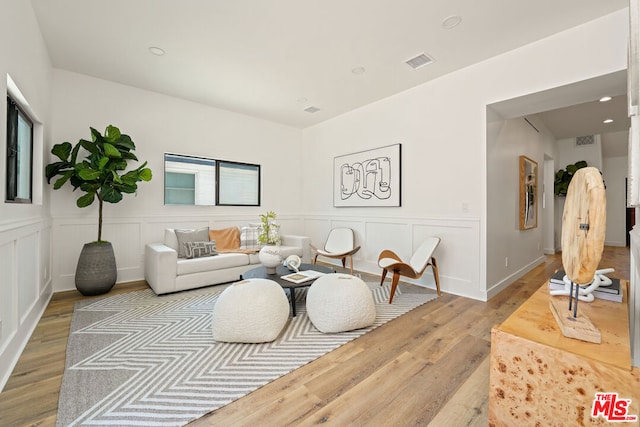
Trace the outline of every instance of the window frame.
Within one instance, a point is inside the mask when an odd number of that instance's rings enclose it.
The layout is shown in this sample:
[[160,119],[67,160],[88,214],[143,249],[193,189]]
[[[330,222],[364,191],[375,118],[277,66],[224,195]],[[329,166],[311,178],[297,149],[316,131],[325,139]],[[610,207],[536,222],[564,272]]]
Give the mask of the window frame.
[[[258,164],[253,164],[241,162],[221,160],[217,160],[216,173],[216,206],[261,206],[261,166]],[[224,185],[224,181],[221,175],[221,168],[225,167],[225,165],[232,166],[239,166],[248,169],[254,169],[257,176],[257,192],[255,201],[247,203],[237,203],[221,201],[221,186]]]
[[[14,203],[33,204],[33,177],[34,151],[34,133],[35,121],[29,116],[15,99],[9,94],[7,94],[7,113],[6,124],[7,128],[5,161],[6,169],[5,203]],[[12,149],[17,149],[20,142],[20,135],[18,123],[20,118],[29,125],[29,157],[28,164],[29,168],[27,176],[29,181],[28,188],[28,198],[18,197],[19,183],[20,174],[19,169],[20,159],[18,155],[12,156]],[[12,127],[10,122],[15,115],[15,122]]]
[[[256,164],[243,162],[224,160],[209,157],[179,154],[172,152],[165,152],[163,157],[164,161],[164,191],[165,195],[164,202],[164,206],[260,206],[261,202],[261,164]],[[167,161],[176,162],[176,158],[192,159],[196,162],[200,161],[207,162],[212,162],[215,169],[214,195],[213,203],[198,203],[198,179],[196,179],[196,203],[192,205],[190,204],[181,204],[167,203],[167,179],[166,172],[177,172],[173,170],[169,171],[167,165]],[[220,165],[221,167],[230,166],[238,166],[247,168],[255,171],[256,177],[257,193],[254,199],[246,203],[241,203],[236,201],[228,202],[220,199],[220,190],[224,183],[224,178],[220,174]],[[186,160],[185,163],[190,163]]]

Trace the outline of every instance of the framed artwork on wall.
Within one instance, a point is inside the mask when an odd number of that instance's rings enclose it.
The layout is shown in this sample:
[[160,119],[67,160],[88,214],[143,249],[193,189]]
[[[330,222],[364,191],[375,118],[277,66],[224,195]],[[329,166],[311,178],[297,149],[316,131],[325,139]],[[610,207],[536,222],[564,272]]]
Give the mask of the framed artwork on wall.
[[401,207],[401,143],[387,146],[340,156],[334,157],[334,179],[333,183],[334,193],[333,198],[335,207]]
[[533,160],[525,156],[519,156],[519,225],[520,230],[532,229],[537,227],[537,223],[538,209],[537,205],[538,183],[538,164]]

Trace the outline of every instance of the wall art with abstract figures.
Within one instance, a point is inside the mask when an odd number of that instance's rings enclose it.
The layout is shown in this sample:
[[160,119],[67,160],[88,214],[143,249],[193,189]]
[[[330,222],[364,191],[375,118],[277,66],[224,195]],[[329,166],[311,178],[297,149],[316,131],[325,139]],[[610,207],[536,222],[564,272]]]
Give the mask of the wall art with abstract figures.
[[334,162],[334,207],[401,207],[401,144],[387,146],[335,157]]

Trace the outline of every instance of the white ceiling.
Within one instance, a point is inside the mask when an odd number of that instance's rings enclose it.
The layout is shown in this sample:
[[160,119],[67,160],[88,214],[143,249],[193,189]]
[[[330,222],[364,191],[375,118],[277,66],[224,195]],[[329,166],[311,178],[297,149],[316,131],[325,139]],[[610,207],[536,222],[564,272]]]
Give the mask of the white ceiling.
[[[594,101],[544,112],[540,114],[541,119],[557,139],[570,138],[580,136],[598,134],[602,135],[602,157],[627,157],[628,145],[628,131],[631,124],[627,114],[627,95],[613,96],[612,101],[604,102]],[[604,119],[613,119],[612,123],[604,123]]]
[[[444,74],[626,7],[628,0],[539,0],[535,1],[463,0],[240,0],[31,0],[54,67],[97,77],[301,128],[306,127],[415,86]],[[435,62],[415,71],[403,62],[423,52],[433,57]],[[442,21],[452,15],[462,16],[461,25],[449,30],[443,28]],[[164,56],[154,56],[147,49],[155,45],[167,51]],[[312,104],[321,110],[312,115],[302,110]],[[365,73],[355,75],[351,70],[364,66]]]
[[[501,119],[509,119],[537,114],[552,134],[558,139],[597,134],[602,135],[602,157],[621,157],[627,155],[629,120],[627,113],[627,70],[617,72],[532,94],[496,103],[489,106]],[[608,103],[598,101],[604,96],[613,97]],[[604,123],[604,119],[612,119],[613,123]]]

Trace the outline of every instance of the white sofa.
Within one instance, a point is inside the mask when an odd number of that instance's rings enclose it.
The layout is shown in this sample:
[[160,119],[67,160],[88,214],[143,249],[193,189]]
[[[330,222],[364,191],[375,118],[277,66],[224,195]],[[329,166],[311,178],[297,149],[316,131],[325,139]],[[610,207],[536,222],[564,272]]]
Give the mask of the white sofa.
[[[257,253],[221,253],[217,255],[191,259],[183,258],[178,258],[178,241],[173,229],[166,229],[164,242],[147,244],[145,248],[145,279],[157,295],[169,293],[240,280],[242,273],[259,265],[260,263]],[[282,235],[282,242],[280,246],[280,254],[284,257],[295,254],[301,257],[307,263],[309,259],[309,245],[310,241],[308,237],[292,235]]]

